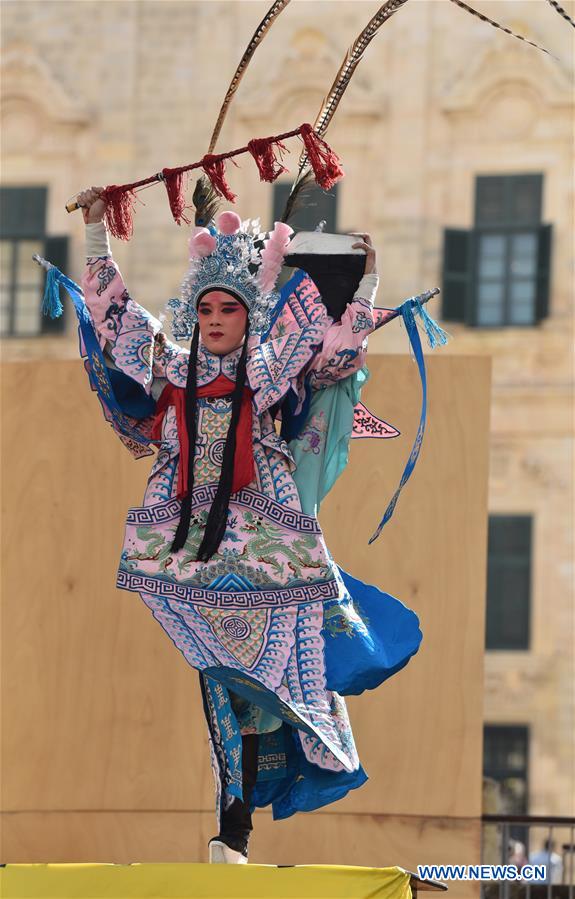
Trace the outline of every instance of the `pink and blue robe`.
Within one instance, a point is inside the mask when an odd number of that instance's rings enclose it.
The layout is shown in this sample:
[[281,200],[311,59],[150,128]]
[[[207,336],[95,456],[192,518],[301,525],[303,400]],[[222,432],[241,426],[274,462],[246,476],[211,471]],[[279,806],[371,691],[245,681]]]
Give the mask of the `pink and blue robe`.
[[[228,398],[199,397],[192,516],[187,543],[175,554],[170,548],[181,510],[176,494],[180,452],[174,407],[168,407],[142,504],[128,510],[116,584],[121,589],[138,593],[187,662],[198,671],[208,728],[219,812],[242,794],[241,734],[259,733],[258,775],[251,807],[271,806],[276,819],[326,806],[367,781],[357,753],[344,697],[373,689],[403,668],[418,650],[422,637],[417,614],[397,599],[341,570],[329,554],[317,517],[318,507],[346,464],[350,436],[397,436],[396,429],[372,415],[360,402],[361,389],[367,378],[367,338],[386,315],[358,292],[337,324],[330,318],[311,279],[300,271],[282,288],[283,308],[267,337],[249,336],[247,379],[253,394],[254,481],[230,497],[228,527],[218,551],[207,563],[194,561],[216,487],[231,407]],[[80,350],[92,389],[97,391],[106,418],[136,459],[153,453],[152,429],[156,402],[167,382],[185,388],[189,351],[165,338],[161,322],[130,298],[115,261],[109,256],[88,258],[81,290],[63,275],[60,281],[73,298],[79,320]],[[222,373],[233,381],[241,349],[220,357],[199,344],[197,385],[208,385]],[[281,432],[273,424],[279,408],[283,410]]]

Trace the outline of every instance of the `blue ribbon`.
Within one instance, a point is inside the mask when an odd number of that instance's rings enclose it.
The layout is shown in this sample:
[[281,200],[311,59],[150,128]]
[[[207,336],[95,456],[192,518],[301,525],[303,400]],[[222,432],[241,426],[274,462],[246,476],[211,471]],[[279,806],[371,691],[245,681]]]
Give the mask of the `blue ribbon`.
[[399,308],[403,319],[418,368],[422,387],[422,399],[419,426],[409,457],[404,469],[399,485],[392,498],[377,529],[367,543],[372,543],[377,539],[386,523],[390,520],[393,514],[401,492],[413,472],[419,456],[425,430],[427,410],[427,383],[424,356],[419,333],[415,319],[414,310],[422,319],[431,346],[447,343],[447,335],[428,314],[422,315],[423,308],[420,295],[405,301]]

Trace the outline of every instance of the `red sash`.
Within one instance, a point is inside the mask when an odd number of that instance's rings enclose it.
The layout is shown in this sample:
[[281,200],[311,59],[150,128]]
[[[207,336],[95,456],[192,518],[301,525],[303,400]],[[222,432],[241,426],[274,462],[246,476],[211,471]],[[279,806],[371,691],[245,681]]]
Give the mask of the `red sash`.
[[[162,424],[166,409],[171,405],[175,405],[178,435],[181,450],[178,481],[177,498],[182,499],[186,496],[188,489],[188,471],[189,447],[186,420],[186,388],[178,387],[169,382],[158,399],[151,435],[154,442],[161,442]],[[252,390],[244,385],[239,419],[237,427],[232,488],[232,494],[252,482],[255,477],[252,436]],[[221,373],[214,381],[196,389],[197,397],[218,397],[229,396],[234,388],[234,383]]]

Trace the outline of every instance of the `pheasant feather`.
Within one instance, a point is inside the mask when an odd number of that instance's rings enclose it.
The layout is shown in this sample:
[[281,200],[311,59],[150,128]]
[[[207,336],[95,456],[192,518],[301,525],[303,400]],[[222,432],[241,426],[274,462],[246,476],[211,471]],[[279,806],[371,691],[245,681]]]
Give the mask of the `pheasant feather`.
[[356,68],[369,44],[379,29],[407,0],[388,0],[375,14],[353,43],[348,49],[329,92],[322,102],[319,112],[314,123],[314,130],[318,135],[323,136],[347,87]]
[[302,176],[297,185],[297,189],[292,189],[288,197],[281,221],[287,223],[295,215],[296,211],[305,206],[305,198],[316,185],[313,169],[309,168],[306,173]]
[[[323,136],[334,114],[367,47],[385,21],[407,2],[407,0],[388,0],[374,15],[346,52],[345,56],[332,85],[328,93],[321,103],[320,109],[314,123],[313,129],[316,134]],[[282,221],[287,221],[297,207],[296,202],[297,196],[303,187],[304,170],[307,166],[308,158],[305,149],[300,156],[297,175],[293,185],[283,214]]]
[[[233,97],[237,90],[241,80],[257,48],[278,16],[291,0],[275,0],[258,26],[244,52],[230,83],[219,113],[209,144],[208,154],[212,154],[214,150]],[[207,226],[217,213],[221,202],[220,197],[206,176],[202,176],[197,180],[193,196],[193,202],[196,210],[195,215],[195,224]]]
[[474,16],[500,30],[520,40],[525,42],[547,54],[553,56],[549,51],[537,44],[501,25],[469,6],[461,0],[450,0],[454,3]]
[[575,27],[575,22],[568,14],[560,5],[556,0],[548,0],[551,6],[553,6],[558,13],[574,27]]
[[213,153],[218,138],[231,101],[248,66],[255,52],[275,20],[291,0],[275,0],[254,33],[247,47],[233,76],[219,113],[210,142],[208,153]]

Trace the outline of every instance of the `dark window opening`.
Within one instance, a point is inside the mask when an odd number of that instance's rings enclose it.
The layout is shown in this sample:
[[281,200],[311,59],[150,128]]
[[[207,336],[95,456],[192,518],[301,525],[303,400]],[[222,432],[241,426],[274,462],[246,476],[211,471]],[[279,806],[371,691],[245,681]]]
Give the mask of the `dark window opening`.
[[486,650],[528,650],[530,646],[531,566],[532,548],[532,516],[490,515],[488,533],[488,560],[486,616]]
[[39,254],[64,271],[67,265],[68,237],[46,235],[47,188],[43,187],[18,186],[2,186],[0,190],[0,336],[5,337],[30,337],[48,333],[62,333],[65,329],[65,305],[62,297],[64,312],[60,318],[53,320],[42,314],[41,308],[46,276],[44,270],[33,261],[32,254]]

